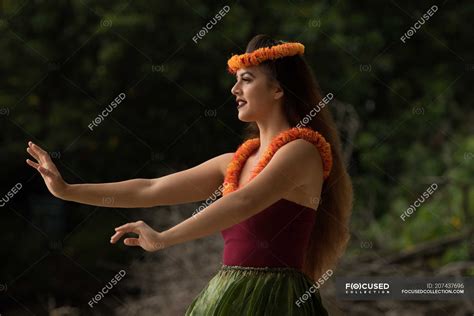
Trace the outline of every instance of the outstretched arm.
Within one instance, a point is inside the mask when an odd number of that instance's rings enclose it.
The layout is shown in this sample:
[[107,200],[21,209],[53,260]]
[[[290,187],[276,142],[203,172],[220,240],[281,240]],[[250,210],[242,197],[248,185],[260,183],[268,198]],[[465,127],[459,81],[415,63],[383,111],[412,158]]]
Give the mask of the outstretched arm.
[[[251,181],[242,188],[221,198],[196,215],[161,233],[156,233],[151,239],[157,250],[213,234],[236,224],[256,214],[279,200],[289,191],[307,182],[307,167],[314,171],[314,164],[318,162],[321,166],[317,169],[322,182],[322,163],[319,157],[315,163],[315,147],[303,140],[295,140],[284,146],[276,153],[266,167]],[[129,223],[116,228],[116,234],[110,239],[114,244],[121,236],[128,232],[134,232],[140,235],[140,227],[149,226],[141,222]],[[140,238],[126,238],[125,244],[133,246],[141,246]]]
[[86,204],[104,207],[117,207],[130,208],[147,207],[185,203],[204,200],[213,194],[223,182],[223,168],[225,163],[231,160],[232,153],[228,153],[215,157],[192,168],[154,179],[131,179],[118,182],[100,183],[68,184],[62,179],[61,175],[47,152],[35,144],[29,142],[27,151],[37,162],[28,159],[27,163],[38,171],[43,178],[50,192],[56,197],[66,200]]

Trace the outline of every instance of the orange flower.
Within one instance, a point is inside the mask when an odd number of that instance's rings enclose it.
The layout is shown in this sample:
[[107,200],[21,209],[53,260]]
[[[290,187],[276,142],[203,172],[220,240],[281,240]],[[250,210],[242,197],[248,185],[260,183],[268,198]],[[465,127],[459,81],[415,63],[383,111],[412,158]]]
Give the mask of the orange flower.
[[[271,142],[252,172],[249,181],[259,174],[269,162],[278,149],[290,141],[300,138],[309,141],[317,147],[321,156],[323,164],[323,180],[327,179],[331,171],[333,162],[332,159],[331,146],[320,133],[309,128],[303,128],[293,127],[277,135]],[[241,144],[234,154],[232,161],[228,165],[223,185],[223,196],[236,190],[240,187],[239,178],[244,165],[248,158],[260,145],[260,138],[252,138]]]
[[228,67],[228,71],[234,75],[238,69],[245,67],[253,66],[257,65],[266,60],[272,60],[288,56],[291,56],[304,53],[304,45],[300,43],[294,42],[296,43],[286,43],[277,45],[270,47],[263,47],[256,50],[252,52],[239,55],[234,55],[227,61]]

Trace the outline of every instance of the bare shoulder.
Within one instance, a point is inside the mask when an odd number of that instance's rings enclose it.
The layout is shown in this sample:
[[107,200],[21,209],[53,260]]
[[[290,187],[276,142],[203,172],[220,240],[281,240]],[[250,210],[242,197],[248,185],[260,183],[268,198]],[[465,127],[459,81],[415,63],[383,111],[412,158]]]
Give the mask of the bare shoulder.
[[290,159],[297,166],[305,169],[305,178],[306,178],[304,182],[309,183],[314,183],[318,178],[322,177],[323,171],[323,164],[322,159],[320,153],[318,149],[315,145],[308,141],[304,139],[296,139],[284,145],[279,149],[275,155],[276,157],[279,152],[283,159]]
[[301,160],[302,163],[312,162],[316,162],[316,165],[318,162],[322,163],[322,159],[318,149],[315,145],[308,141],[304,139],[296,139],[286,144],[281,147],[281,151],[286,155],[290,155],[295,158]]

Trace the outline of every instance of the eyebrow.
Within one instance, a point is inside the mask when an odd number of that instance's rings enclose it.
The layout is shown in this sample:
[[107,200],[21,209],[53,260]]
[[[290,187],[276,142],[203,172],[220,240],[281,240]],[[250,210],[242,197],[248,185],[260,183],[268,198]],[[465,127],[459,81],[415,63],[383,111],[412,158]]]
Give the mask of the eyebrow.
[[[255,75],[249,71],[246,71],[244,72],[240,75],[241,77],[246,74],[248,74],[255,78]],[[238,78],[238,76],[236,73],[236,78]]]

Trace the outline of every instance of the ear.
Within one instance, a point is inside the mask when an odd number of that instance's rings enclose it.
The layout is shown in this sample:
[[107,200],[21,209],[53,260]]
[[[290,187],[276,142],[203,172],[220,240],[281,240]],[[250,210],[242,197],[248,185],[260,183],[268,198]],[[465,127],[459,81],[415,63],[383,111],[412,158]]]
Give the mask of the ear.
[[280,85],[277,81],[273,86],[274,92],[274,99],[276,100],[280,99],[284,96],[284,92],[283,87],[282,89]]

